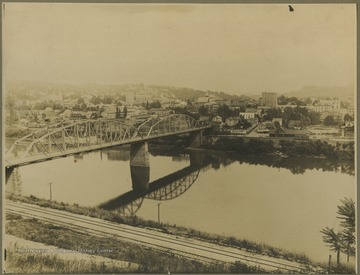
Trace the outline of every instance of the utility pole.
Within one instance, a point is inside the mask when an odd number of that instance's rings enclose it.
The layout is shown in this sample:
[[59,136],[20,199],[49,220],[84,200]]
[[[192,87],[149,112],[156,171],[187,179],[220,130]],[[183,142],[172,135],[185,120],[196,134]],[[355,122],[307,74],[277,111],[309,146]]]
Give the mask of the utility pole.
[[52,201],[52,186],[53,182],[51,182],[49,183],[50,189],[50,201]]
[[158,208],[158,223],[160,223],[160,207],[161,203],[159,203],[157,204]]

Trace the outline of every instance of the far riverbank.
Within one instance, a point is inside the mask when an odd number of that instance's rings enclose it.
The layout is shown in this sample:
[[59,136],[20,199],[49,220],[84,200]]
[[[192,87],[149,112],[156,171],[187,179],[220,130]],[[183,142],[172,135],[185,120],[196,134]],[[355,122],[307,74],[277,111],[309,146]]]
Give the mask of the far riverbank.
[[199,148],[220,151],[235,152],[239,154],[253,154],[258,156],[258,154],[276,154],[283,157],[318,157],[337,160],[354,160],[354,142],[332,145],[325,141],[317,140],[280,140],[276,142],[272,140],[260,139],[248,139],[245,137],[204,137],[204,142]]

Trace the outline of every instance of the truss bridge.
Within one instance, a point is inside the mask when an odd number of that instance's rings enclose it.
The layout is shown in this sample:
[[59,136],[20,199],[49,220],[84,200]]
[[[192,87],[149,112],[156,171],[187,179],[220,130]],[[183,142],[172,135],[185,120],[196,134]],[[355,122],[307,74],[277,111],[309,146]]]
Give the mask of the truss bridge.
[[99,119],[95,120],[82,120],[66,124],[57,125],[43,129],[25,136],[15,141],[5,156],[5,166],[9,171],[15,167],[80,153],[120,145],[140,143],[144,143],[149,140],[168,136],[185,134],[190,133],[199,133],[203,130],[210,128],[210,123],[206,122],[200,122],[187,115],[179,114],[172,114],[166,116],[150,118],[137,127],[125,123],[118,120]]

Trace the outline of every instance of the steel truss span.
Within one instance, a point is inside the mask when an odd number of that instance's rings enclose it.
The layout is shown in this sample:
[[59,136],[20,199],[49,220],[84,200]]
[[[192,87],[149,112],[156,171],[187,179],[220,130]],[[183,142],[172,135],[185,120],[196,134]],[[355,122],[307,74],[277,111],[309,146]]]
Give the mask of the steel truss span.
[[9,167],[23,165],[78,153],[100,149],[117,145],[129,144],[172,135],[187,133],[209,128],[209,124],[200,123],[196,120],[189,116],[180,114],[175,114],[151,119],[146,121],[137,128],[117,120],[97,119],[99,120],[82,120],[64,125],[56,125],[37,131],[17,140],[5,155],[5,166]]
[[199,175],[200,171],[201,170],[198,170],[194,172],[169,184],[150,193],[150,194],[146,195],[146,198],[154,200],[171,200],[181,195],[188,190],[197,179]]
[[156,190],[150,193],[145,196],[140,197],[134,200],[127,204],[117,208],[113,213],[118,213],[122,215],[129,216],[134,216],[143,204],[144,198],[148,199],[157,200],[172,200],[186,192],[193,184],[197,179],[201,170],[197,170],[186,176]]
[[134,216],[141,207],[142,204],[144,200],[144,197],[141,197],[134,200],[128,204],[120,207],[114,210],[114,212],[123,216],[127,216],[131,217]]

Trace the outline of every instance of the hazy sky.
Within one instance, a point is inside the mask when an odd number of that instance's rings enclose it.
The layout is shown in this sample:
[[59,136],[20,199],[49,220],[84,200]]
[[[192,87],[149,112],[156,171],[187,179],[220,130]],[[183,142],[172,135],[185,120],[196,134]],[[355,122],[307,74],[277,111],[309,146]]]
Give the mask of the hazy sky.
[[263,91],[284,92],[295,90],[307,85],[328,86],[339,86],[354,85],[356,77],[356,4],[293,4],[295,12],[289,12],[287,4],[183,4],[179,5],[137,4],[60,4],[8,3],[3,5],[3,71],[5,80],[29,80],[72,83],[97,83],[101,84],[132,83],[158,84],[223,91],[236,94],[249,93],[259,93]]

